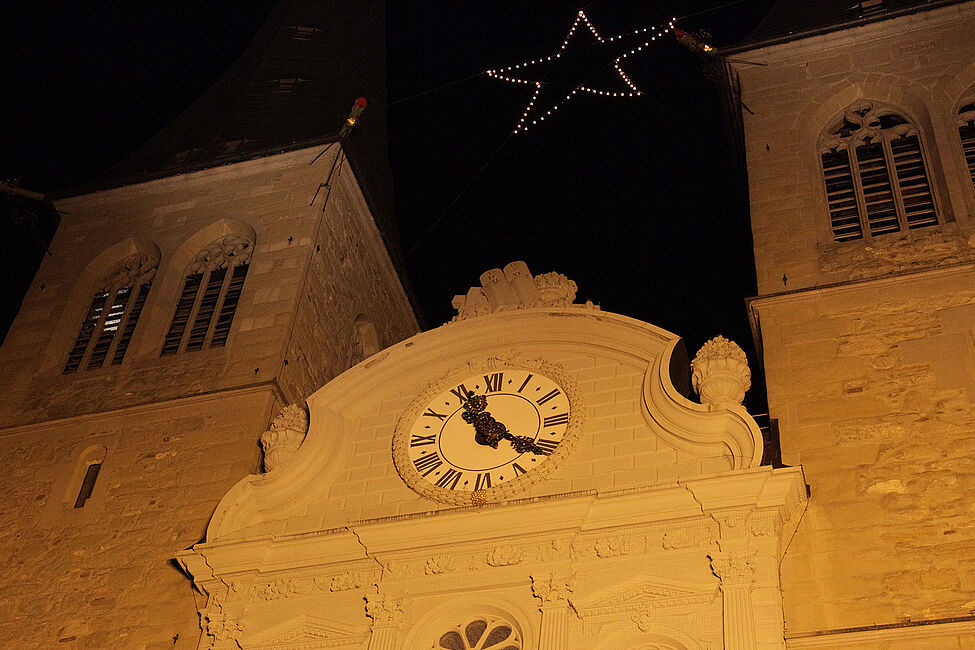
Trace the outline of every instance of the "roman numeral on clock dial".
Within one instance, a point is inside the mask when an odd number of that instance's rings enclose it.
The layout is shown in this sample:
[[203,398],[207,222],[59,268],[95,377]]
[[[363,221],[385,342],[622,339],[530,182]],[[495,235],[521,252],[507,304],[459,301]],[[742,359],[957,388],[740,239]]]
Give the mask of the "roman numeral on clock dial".
[[475,490],[479,490],[486,489],[492,487],[491,472],[484,472],[482,473],[478,473],[476,478],[475,485]]
[[426,476],[442,465],[442,461],[437,453],[433,453],[414,460],[414,465],[418,471],[422,473],[422,476]]
[[553,389],[538,400],[537,401],[537,405],[543,405],[556,397],[562,392],[557,389]]
[[488,375],[484,375],[484,379],[486,387],[485,392],[487,393],[500,391],[503,386],[503,373],[499,372]]
[[545,417],[543,421],[543,427],[549,427],[556,426],[566,424],[568,423],[568,413],[563,413],[559,414]]
[[425,435],[419,434],[412,434],[410,446],[413,447],[436,444],[436,434]]
[[543,450],[544,455],[550,455],[557,447],[560,441],[544,439],[540,439],[535,442],[536,446]]
[[455,490],[464,472],[452,468],[448,468],[443,475],[436,482],[437,486]]

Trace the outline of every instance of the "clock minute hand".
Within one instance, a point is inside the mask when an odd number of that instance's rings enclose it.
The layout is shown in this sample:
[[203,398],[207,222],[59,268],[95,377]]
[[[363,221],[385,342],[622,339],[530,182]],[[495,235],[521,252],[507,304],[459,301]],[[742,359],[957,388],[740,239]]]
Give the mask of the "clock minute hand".
[[496,448],[500,440],[505,439],[509,441],[516,452],[523,453],[530,452],[537,455],[547,453],[535,443],[534,439],[528,436],[516,436],[510,433],[505,425],[491,416],[490,412],[486,411],[487,405],[487,395],[477,395],[470,391],[466,391],[467,399],[463,405],[464,412],[461,417],[467,422],[473,425],[475,429],[475,440],[480,444]]

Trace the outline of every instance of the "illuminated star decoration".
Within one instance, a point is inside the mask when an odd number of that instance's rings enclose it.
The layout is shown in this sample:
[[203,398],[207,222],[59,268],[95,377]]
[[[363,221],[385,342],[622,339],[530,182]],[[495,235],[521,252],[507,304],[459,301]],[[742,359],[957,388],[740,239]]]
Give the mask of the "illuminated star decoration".
[[[488,76],[511,83],[530,85],[534,86],[535,90],[513,131],[515,134],[526,131],[533,126],[539,124],[580,91],[602,96],[623,97],[641,97],[641,92],[621,68],[621,61],[648,46],[669,31],[674,29],[675,18],[671,19],[666,26],[652,26],[609,37],[602,37],[583,11],[579,10],[575,19],[559,49],[555,54],[542,58],[529,60],[506,68],[485,70]],[[519,71],[532,66],[556,60],[561,58],[580,23],[584,23],[599,43],[611,42],[635,35],[646,34],[647,38],[637,46],[617,56],[613,62],[616,71],[622,81],[629,90],[618,91],[604,90],[591,87],[583,81],[543,113],[534,106],[541,93],[544,82],[519,76]]]

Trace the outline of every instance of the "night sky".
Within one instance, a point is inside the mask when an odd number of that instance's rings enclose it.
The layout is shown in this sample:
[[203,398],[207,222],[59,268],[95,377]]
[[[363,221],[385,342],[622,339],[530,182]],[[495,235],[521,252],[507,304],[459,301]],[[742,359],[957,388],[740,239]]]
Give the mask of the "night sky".
[[[757,371],[744,302],[756,289],[744,189],[734,171],[715,85],[705,77],[699,57],[668,36],[625,60],[622,68],[645,95],[638,98],[576,96],[539,127],[511,135],[533,89],[501,82],[478,73],[555,53],[574,19],[579,5],[545,0],[494,0],[485,3],[448,0],[397,0],[387,8],[390,161],[395,177],[397,216],[407,272],[429,327],[451,318],[450,298],[477,283],[481,272],[523,258],[534,273],[560,271],[578,283],[580,300],[592,300],[604,309],[644,320],[683,336],[691,356],[706,339],[721,333],[743,345]],[[246,46],[274,2],[202,2],[12,4],[6,7],[0,37],[3,68],[0,90],[0,179],[20,178],[24,188],[51,193],[83,183],[148,139],[208,88]],[[741,41],[769,7],[772,1],[598,1],[584,8],[594,26],[606,37],[665,22],[675,15],[684,30],[707,29],[718,46]],[[533,68],[546,83],[538,106],[545,108],[579,81],[610,90],[625,90],[610,62],[626,45],[595,45],[587,30],[578,30],[562,65]],[[755,413],[765,409],[758,385],[745,403]]]

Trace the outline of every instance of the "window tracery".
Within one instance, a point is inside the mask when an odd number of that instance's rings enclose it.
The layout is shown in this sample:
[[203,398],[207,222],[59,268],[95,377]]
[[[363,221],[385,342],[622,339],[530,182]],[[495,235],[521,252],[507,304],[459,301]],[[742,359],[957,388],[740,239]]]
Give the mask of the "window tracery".
[[168,331],[163,344],[161,356],[222,346],[226,344],[251,259],[253,247],[251,242],[235,235],[228,235],[213,242],[198,253],[188,267],[182,290]]
[[111,365],[121,364],[146,301],[158,264],[157,258],[141,253],[136,253],[123,260],[96,285],[90,305],[63,369],[62,374],[71,374],[83,368],[87,370],[102,368],[106,359],[111,359]]
[[975,186],[975,97],[970,97],[963,101],[957,115],[957,126],[967,167],[973,186]]
[[929,226],[938,224],[938,218],[917,128],[895,111],[876,106],[871,103],[863,103],[849,107],[841,119],[825,134],[820,143],[821,160],[833,236],[836,241],[847,241]]
[[478,617],[442,634],[434,647],[437,650],[523,650],[520,637],[511,624],[500,619],[489,617]]

